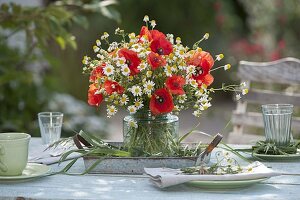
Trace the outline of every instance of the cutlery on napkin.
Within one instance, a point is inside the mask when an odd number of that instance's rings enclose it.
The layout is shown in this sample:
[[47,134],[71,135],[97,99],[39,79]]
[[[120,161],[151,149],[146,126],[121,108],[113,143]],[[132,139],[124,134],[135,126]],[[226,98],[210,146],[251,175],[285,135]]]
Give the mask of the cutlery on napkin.
[[[36,152],[32,154],[29,154],[28,162],[33,163],[47,164],[47,165],[51,164],[58,163],[60,159],[63,154],[64,153],[73,149],[62,147],[64,146],[57,146],[55,149],[51,149],[47,148],[44,150],[39,150]],[[80,157],[81,154],[77,153],[72,153],[67,157],[67,161],[68,160]]]
[[245,167],[247,168],[252,167],[254,169],[250,172],[241,173],[237,174],[213,175],[205,174],[207,175],[195,175],[183,174],[180,169],[160,168],[144,168],[145,173],[150,176],[150,181],[160,188],[163,188],[191,181],[226,181],[243,180],[247,180],[264,178],[268,178],[281,175],[280,173],[268,168],[263,164],[257,161]]

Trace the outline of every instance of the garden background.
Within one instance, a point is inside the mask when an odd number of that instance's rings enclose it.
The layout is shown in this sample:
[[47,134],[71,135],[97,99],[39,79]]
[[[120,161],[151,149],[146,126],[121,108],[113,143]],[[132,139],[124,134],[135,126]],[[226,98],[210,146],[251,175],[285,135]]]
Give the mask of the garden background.
[[[104,1],[90,0],[64,0],[60,1],[16,0],[12,1],[0,0],[0,132],[13,131],[27,132],[34,136],[39,136],[37,120],[37,113],[43,111],[60,111],[65,113],[63,131],[63,135],[68,137],[81,129],[112,139],[121,140],[122,118],[127,114],[123,112],[111,119],[106,119],[105,105],[98,110],[87,106],[88,77],[83,75],[81,61],[84,55],[94,55],[92,47],[105,30],[114,38],[114,30],[118,27],[127,31],[139,33],[144,15],[156,20],[158,29],[166,33],[173,33],[175,37],[180,36],[184,44],[191,47],[195,41],[199,40],[206,32],[210,33],[210,39],[202,43],[201,47],[210,51],[213,55],[223,53],[226,57],[220,64],[231,63],[232,67],[230,73],[219,70],[213,74],[216,78],[213,87],[220,87],[223,82],[239,82],[236,73],[239,60],[260,61],[269,61],[288,56],[300,58],[300,0],[294,0],[229,0],[225,1],[217,0],[150,0],[108,0]],[[189,110],[180,114],[180,128],[182,134],[188,131],[200,121],[199,129],[212,134],[219,132],[226,134],[231,130],[230,125],[226,130],[222,130],[230,119],[232,110],[236,107],[232,93],[220,93],[215,95],[211,108],[205,112],[200,119],[194,117]]]

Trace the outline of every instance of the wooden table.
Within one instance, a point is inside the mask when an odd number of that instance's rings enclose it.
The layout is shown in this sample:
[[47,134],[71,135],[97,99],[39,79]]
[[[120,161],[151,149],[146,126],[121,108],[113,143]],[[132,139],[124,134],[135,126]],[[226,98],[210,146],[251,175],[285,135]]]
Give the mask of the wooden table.
[[[9,183],[0,183],[0,199],[14,199],[17,197],[23,197],[25,199],[121,199],[129,199],[133,200],[148,199],[154,200],[159,199],[169,200],[186,199],[203,199],[207,200],[211,199],[215,200],[220,199],[237,200],[260,199],[300,199],[300,175],[274,177],[266,181],[247,188],[232,190],[208,190],[191,187],[183,184],[164,189],[157,188],[150,183],[147,177],[143,176],[113,175],[87,175],[81,176],[55,175],[32,180],[27,182]],[[268,163],[266,165],[271,167],[275,170],[279,170],[288,173],[300,174],[300,162],[276,163]],[[41,142],[40,138],[32,138],[29,152],[33,152],[41,149]],[[84,168],[82,159],[72,168],[72,172],[81,172]],[[53,171],[58,170],[64,166],[51,165]]]

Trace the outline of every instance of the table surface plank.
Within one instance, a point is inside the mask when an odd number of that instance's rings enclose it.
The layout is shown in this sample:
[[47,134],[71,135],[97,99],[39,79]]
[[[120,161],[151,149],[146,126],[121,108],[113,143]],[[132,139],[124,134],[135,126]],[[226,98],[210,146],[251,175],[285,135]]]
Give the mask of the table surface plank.
[[[153,200],[160,199],[170,199],[174,200],[181,199],[228,199],[232,200],[265,199],[299,199],[300,181],[300,175],[290,175],[274,177],[263,182],[247,188],[232,190],[210,190],[191,187],[184,184],[179,185],[163,189],[159,189],[150,183],[147,177],[141,175],[137,176],[121,175],[89,175],[80,176],[60,175],[50,176],[32,180],[27,182],[20,182],[8,183],[0,182],[0,199],[14,199],[17,197],[22,197],[26,199],[129,199],[133,200],[137,199],[149,199]],[[300,162],[289,162],[285,163],[281,162],[266,162],[265,164],[275,170],[287,173],[300,174]],[[41,150],[41,142],[40,138],[32,138],[30,146],[30,153]],[[84,168],[83,161],[81,158],[72,169],[72,172],[81,172]],[[64,165],[59,166],[55,164],[51,165],[52,171],[60,170]]]

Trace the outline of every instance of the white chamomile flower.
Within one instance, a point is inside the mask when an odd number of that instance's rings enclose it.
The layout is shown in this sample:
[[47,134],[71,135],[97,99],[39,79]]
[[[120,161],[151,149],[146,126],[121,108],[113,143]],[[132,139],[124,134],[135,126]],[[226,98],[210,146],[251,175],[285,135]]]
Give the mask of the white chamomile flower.
[[252,173],[253,171],[253,167],[254,166],[250,165],[246,167],[244,171],[244,172],[248,173]]
[[144,43],[148,41],[148,39],[146,35],[143,35],[140,39],[141,42]]
[[136,36],[134,32],[133,32],[129,34],[128,35],[129,39],[135,39]]
[[137,86],[135,85],[130,88],[130,92],[135,96],[142,96],[142,90],[140,86]]
[[87,65],[89,62],[88,63],[89,59],[87,56],[84,56],[82,62],[83,64]]
[[187,99],[187,98],[186,94],[182,94],[184,95],[179,95],[178,98],[178,102],[180,103],[184,103]]
[[242,95],[246,95],[248,93],[248,89],[242,89]]
[[174,111],[180,111],[180,109],[178,105],[175,105],[174,107]]
[[123,65],[121,68],[122,74],[125,76],[129,76],[130,74],[130,69],[127,65]]
[[141,109],[144,105],[142,101],[143,100],[138,99],[136,101],[135,99],[134,105],[137,109]]
[[146,75],[148,78],[152,76],[153,72],[152,71],[148,71],[147,70]]
[[141,44],[134,44],[133,46],[132,44],[132,49],[130,49],[138,53],[142,51],[144,49],[139,45]]
[[103,72],[106,76],[109,76],[114,74],[114,67],[112,65],[108,64],[104,67]]
[[140,64],[138,67],[139,70],[142,71],[145,69],[146,69],[147,65],[147,64],[143,62],[141,63]]
[[147,15],[145,15],[143,19],[144,22],[148,22],[149,20],[149,16]]
[[172,68],[172,67],[168,65],[164,67],[164,72],[167,74],[165,75],[169,77],[173,75]]
[[127,105],[127,104],[129,100],[128,96],[125,94],[123,94],[120,99],[120,104],[123,105]]
[[242,87],[246,87],[246,82],[243,82],[239,85]]
[[119,68],[120,67],[126,64],[126,59],[123,57],[118,57],[117,60],[116,64]]
[[179,66],[178,64],[178,69],[181,70],[185,70],[186,68],[186,66],[181,64]]
[[168,40],[173,44],[174,44],[174,35],[172,34],[168,34],[166,35]]
[[209,108],[210,106],[211,108],[211,103],[210,102],[206,102],[200,106],[200,110],[203,110],[201,109],[205,110]]
[[187,66],[186,70],[187,74],[194,74],[196,66],[192,65],[188,65],[190,66]]
[[98,38],[96,41],[96,45],[99,46],[101,46],[101,42]]
[[241,99],[241,95],[240,94],[236,94],[236,99],[237,101]]
[[150,24],[153,29],[156,25],[156,21],[155,20],[151,20],[150,23]]
[[230,64],[226,64],[225,66],[224,64],[224,69],[225,71],[230,69],[231,67],[231,65]]
[[205,35],[203,37],[206,41],[209,37],[209,33],[205,33]]
[[216,60],[219,61],[223,59],[224,57],[224,55],[223,54],[220,54],[216,55]]
[[131,119],[131,120],[128,121],[128,125],[129,127],[138,128],[138,125],[136,121]]
[[197,88],[198,86],[198,84],[196,80],[195,79],[191,79],[190,78],[189,83],[192,87]]
[[124,30],[123,30],[118,27],[119,28],[115,29],[115,33],[116,35],[120,35],[124,34]]
[[[202,97],[203,93],[203,91],[201,90],[197,90],[195,93],[196,98],[197,97]],[[200,98],[200,99],[201,99],[202,98]]]
[[200,117],[201,113],[201,111],[199,110],[195,110],[192,114],[197,117]]
[[128,110],[130,114],[135,114],[137,110],[137,108],[133,105],[129,106],[128,106],[127,110]]
[[181,38],[180,37],[176,37],[176,44],[180,44],[181,42]]
[[100,49],[98,46],[93,46],[93,49],[96,54]]
[[118,48],[118,43],[117,42],[113,42],[109,45],[108,50],[108,52],[111,52]]
[[145,82],[143,86],[144,86],[144,89],[145,93],[150,94],[151,94],[151,93],[154,89],[155,83],[153,81],[149,80]]
[[105,57],[103,55],[99,54],[96,55],[98,59],[99,58],[101,60],[103,60]]
[[104,40],[108,38],[109,36],[110,35],[106,32],[105,31],[101,37],[101,40]]
[[113,105],[108,105],[107,108],[107,114],[109,118],[114,115],[116,114],[117,110],[115,106]]

